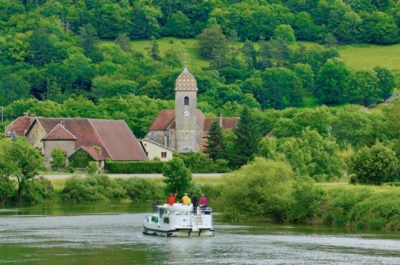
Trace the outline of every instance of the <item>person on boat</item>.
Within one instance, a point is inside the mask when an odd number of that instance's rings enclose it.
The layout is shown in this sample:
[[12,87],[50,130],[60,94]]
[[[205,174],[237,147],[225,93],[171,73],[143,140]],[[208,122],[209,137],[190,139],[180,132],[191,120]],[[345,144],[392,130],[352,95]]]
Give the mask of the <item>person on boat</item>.
[[191,204],[191,200],[189,196],[188,197],[187,193],[184,193],[184,196],[182,198],[182,203],[185,205],[189,205]]
[[193,195],[191,200],[193,205],[193,212],[196,213],[199,200],[198,199],[198,195],[196,194],[194,195]]
[[207,199],[205,195],[206,194],[202,194],[202,196],[200,200],[200,207],[207,207]]
[[167,202],[169,205],[173,205],[175,202],[175,201],[177,194],[176,193],[174,194],[171,193],[167,201]]

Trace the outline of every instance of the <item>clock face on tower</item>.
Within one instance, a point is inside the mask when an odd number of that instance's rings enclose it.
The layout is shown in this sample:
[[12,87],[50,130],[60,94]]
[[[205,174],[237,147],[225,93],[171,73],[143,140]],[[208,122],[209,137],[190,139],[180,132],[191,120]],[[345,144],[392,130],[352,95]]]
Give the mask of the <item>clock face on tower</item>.
[[185,111],[184,114],[185,117],[189,117],[190,115],[189,111]]

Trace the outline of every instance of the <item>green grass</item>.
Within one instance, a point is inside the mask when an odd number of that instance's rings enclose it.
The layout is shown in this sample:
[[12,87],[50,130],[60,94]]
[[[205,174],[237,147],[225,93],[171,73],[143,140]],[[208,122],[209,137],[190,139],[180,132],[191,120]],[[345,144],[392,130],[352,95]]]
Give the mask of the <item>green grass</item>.
[[[197,39],[181,39],[170,37],[162,38],[157,40],[157,41],[161,55],[162,56],[169,50],[174,50],[177,52],[182,54],[182,61],[183,59],[184,49],[186,49],[187,55],[187,59],[189,68],[193,68],[193,66],[200,67],[208,67],[210,63],[209,61],[201,57]],[[141,51],[147,55],[151,47],[151,40],[132,40],[131,45],[132,49],[136,51]],[[102,45],[106,45],[112,43],[109,41],[102,41]]]

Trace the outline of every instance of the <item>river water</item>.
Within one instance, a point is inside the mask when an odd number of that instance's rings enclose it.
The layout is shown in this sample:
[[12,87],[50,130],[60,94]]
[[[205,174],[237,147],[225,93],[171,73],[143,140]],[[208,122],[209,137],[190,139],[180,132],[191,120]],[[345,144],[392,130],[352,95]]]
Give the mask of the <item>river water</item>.
[[211,238],[165,238],[142,235],[142,225],[145,209],[141,206],[102,205],[104,206],[84,206],[80,208],[61,207],[18,209],[0,209],[0,264],[74,264],[79,265],[122,264],[308,264],[400,264],[400,234],[392,233],[350,233],[325,227],[319,228],[307,226],[273,225],[263,224],[233,225],[215,222],[216,235]]

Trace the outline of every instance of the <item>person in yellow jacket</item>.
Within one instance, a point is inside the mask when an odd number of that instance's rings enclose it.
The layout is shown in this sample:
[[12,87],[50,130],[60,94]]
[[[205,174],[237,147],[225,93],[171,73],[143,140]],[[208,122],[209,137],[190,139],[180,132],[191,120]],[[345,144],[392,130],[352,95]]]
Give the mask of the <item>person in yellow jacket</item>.
[[187,193],[184,193],[184,196],[182,198],[182,203],[185,205],[189,205],[191,204],[191,200],[189,196],[188,197]]

